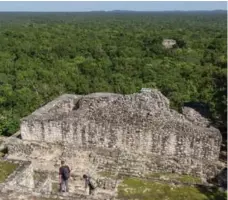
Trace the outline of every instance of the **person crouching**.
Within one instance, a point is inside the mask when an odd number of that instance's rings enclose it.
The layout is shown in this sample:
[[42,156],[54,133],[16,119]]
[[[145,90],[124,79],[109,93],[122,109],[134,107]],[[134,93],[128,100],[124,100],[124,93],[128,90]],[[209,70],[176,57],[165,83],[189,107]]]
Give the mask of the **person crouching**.
[[96,181],[94,181],[91,177],[86,175],[86,174],[83,175],[83,179],[85,180],[85,193],[88,187],[89,189],[89,195],[94,195],[95,190],[96,186]]

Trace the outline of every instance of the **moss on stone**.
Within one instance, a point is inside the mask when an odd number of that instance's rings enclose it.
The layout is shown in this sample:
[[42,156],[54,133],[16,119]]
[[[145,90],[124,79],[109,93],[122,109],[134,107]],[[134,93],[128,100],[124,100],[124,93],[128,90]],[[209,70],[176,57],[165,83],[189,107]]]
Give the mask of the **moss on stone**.
[[8,162],[4,161],[0,161],[0,183],[4,182],[9,175],[16,169],[18,165]]
[[116,175],[113,173],[109,171],[104,171],[100,172],[97,174],[103,177],[112,178],[116,178]]
[[177,180],[183,183],[187,183],[200,184],[202,183],[201,179],[199,177],[195,177],[188,175],[182,175],[178,177]]
[[223,192],[221,192],[216,188],[213,190],[206,190],[204,191],[200,188],[193,187],[187,186],[179,186],[171,185],[164,183],[155,182],[150,180],[147,181],[139,179],[133,178],[127,178],[119,185],[118,190],[118,195],[119,199],[123,199],[128,200],[126,199],[149,200],[155,200],[159,199],[170,200],[219,200],[225,200],[227,194]]
[[195,177],[188,175],[181,175],[174,173],[152,173],[147,176],[150,178],[155,178],[164,180],[173,181],[177,181],[183,183],[197,184],[201,184],[202,182],[200,178],[199,177]]

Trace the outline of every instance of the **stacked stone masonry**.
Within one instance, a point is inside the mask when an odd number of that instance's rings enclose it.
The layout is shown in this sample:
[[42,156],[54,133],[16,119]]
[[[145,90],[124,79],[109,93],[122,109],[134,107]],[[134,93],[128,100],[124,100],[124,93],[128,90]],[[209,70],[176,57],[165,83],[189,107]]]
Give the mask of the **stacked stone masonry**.
[[14,160],[10,160],[8,161],[18,165],[17,169],[11,174],[3,184],[0,184],[0,191],[3,189],[8,189],[13,188],[16,190],[22,190],[31,191],[34,187],[33,172],[33,168],[31,164],[32,163],[28,161]]
[[[100,169],[109,169],[111,165],[114,170],[119,170],[124,173],[133,174],[147,173],[151,171],[173,171],[182,173],[214,175],[215,171],[213,168],[219,156],[220,146],[222,139],[220,132],[215,128],[208,126],[204,126],[186,117],[188,113],[187,112],[183,115],[169,108],[169,100],[157,90],[151,90],[151,92],[146,92],[127,95],[104,93],[97,93],[83,96],[77,95],[64,95],[42,107],[21,121],[21,135],[23,140],[28,141],[45,142],[55,144],[63,144],[65,149],[70,148],[69,153],[75,151],[77,155],[80,149],[94,153],[94,162],[98,159],[97,164]],[[115,150],[121,153],[114,154]]]

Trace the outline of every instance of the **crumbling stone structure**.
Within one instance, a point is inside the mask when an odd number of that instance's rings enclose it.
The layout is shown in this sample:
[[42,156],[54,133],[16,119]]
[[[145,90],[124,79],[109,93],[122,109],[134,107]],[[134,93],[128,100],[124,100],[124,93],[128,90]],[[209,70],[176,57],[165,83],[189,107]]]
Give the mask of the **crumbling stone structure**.
[[[63,199],[85,199],[102,200],[113,199],[117,194],[117,186],[121,181],[121,177],[131,176],[146,178],[153,172],[173,172],[181,174],[190,174],[205,179],[215,177],[224,166],[218,164],[220,146],[222,139],[220,132],[211,126],[209,120],[205,119],[202,113],[187,105],[183,107],[182,114],[170,109],[168,99],[164,96],[158,90],[143,88],[140,93],[125,95],[106,93],[97,93],[86,95],[63,95],[42,107],[21,121],[21,130],[12,137],[6,139],[0,144],[0,149],[8,149],[4,159],[19,163],[18,170],[7,179],[6,183],[0,184],[0,192],[4,199],[18,199],[18,194],[26,194],[29,200],[31,195],[52,198],[57,198],[59,181],[58,172],[60,160],[65,160],[72,170],[68,196]],[[99,186],[96,197],[88,197],[84,191],[84,183],[81,177],[86,172],[99,181]],[[10,188],[14,188],[14,196],[10,196]],[[21,139],[17,138],[20,133]]]
[[30,191],[34,188],[33,169],[33,168],[30,161],[12,160],[7,161],[10,162],[11,162],[18,165],[18,166],[14,172],[9,176],[5,182],[0,184],[0,190],[5,190],[14,188],[14,189]]
[[176,41],[172,39],[164,39],[162,43],[163,46],[168,49],[172,48],[176,43]]
[[[75,153],[78,157],[79,152],[88,152],[88,166],[96,163],[97,169],[118,171],[124,174],[145,174],[154,171],[163,171],[194,174],[199,175],[213,176],[216,172],[216,168],[214,164],[218,159],[222,138],[220,133],[217,129],[208,126],[204,126],[190,119],[186,108],[183,115],[169,108],[169,100],[157,90],[150,90],[152,91],[126,95],[103,93],[96,93],[83,96],[77,95],[63,95],[39,109],[21,121],[21,136],[24,141],[28,141],[43,142],[55,144],[63,144],[66,158]],[[80,161],[75,160],[74,166]]]

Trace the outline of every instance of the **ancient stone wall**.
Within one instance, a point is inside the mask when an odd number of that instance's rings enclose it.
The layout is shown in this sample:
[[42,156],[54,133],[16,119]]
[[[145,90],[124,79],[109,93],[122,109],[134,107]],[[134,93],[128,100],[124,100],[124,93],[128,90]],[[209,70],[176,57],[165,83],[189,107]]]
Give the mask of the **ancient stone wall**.
[[14,163],[19,165],[18,166],[17,169],[10,175],[4,183],[2,189],[12,189],[12,188],[23,191],[32,191],[34,187],[33,170],[33,166],[32,168],[31,162],[27,161],[15,160],[7,160]]
[[219,131],[213,128],[209,128],[197,126],[175,111],[169,109],[169,101],[159,91],[154,91],[150,93],[135,94],[123,96],[119,95],[106,94],[100,95],[90,95],[82,97],[75,96],[67,96],[68,100],[58,102],[63,108],[53,106],[52,110],[59,110],[54,115],[50,114],[45,115],[38,111],[23,120],[22,119],[21,130],[22,138],[26,140],[32,140],[39,141],[72,143],[77,146],[92,146],[115,149],[116,148],[131,152],[135,152],[152,153],[158,155],[166,156],[191,157],[199,159],[217,160],[220,148],[221,138]]
[[[100,168],[108,169],[108,162],[112,163],[113,168],[119,167],[123,173],[134,174],[139,174],[144,172],[161,170],[170,172],[174,171],[182,173],[208,173],[209,168],[205,168],[209,163],[213,163],[217,161],[219,156],[220,146],[222,138],[218,130],[212,127],[207,127],[192,121],[181,114],[169,108],[169,100],[157,90],[151,90],[151,92],[138,93],[130,95],[126,95],[103,93],[97,93],[84,96],[70,95],[64,95],[36,111],[31,115],[23,119],[21,125],[21,131],[22,139],[26,141],[46,142],[54,144],[59,143],[66,147],[61,151],[68,152],[64,157],[69,157],[68,153],[77,152],[76,156],[88,158],[89,152],[95,152],[100,159],[98,164]],[[123,155],[115,165],[117,157],[111,153],[112,156],[102,156],[103,153],[115,152],[115,150],[121,151]],[[85,159],[78,158],[78,165],[83,160],[82,165],[89,167],[92,163]],[[31,151],[30,145],[25,145],[24,151]],[[10,149],[20,148],[18,144]]]
[[[51,135],[55,136],[56,140],[62,140],[62,136],[60,132],[59,134],[58,127],[58,118],[62,119],[65,117],[64,116],[68,115],[70,111],[74,110],[76,103],[80,97],[79,95],[73,95],[65,94],[56,99],[42,107],[34,112],[29,116],[21,120],[21,127],[20,131],[23,138],[23,139],[32,140],[43,140],[47,131],[46,128],[54,134]],[[52,127],[47,127],[42,123],[41,122],[44,121],[52,123],[50,122],[55,122],[57,123],[53,123],[53,128],[51,123],[50,126]],[[27,122],[29,121],[33,121],[33,123],[31,124]],[[48,135],[46,135],[46,139],[48,139]],[[37,134],[30,134],[34,132]]]

